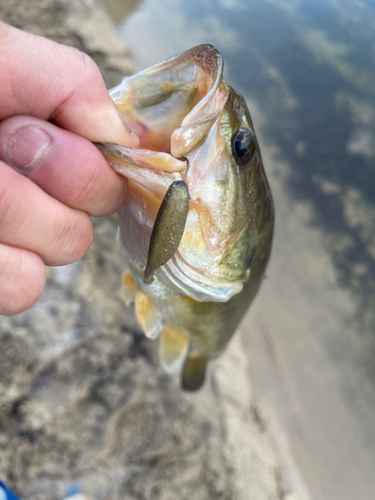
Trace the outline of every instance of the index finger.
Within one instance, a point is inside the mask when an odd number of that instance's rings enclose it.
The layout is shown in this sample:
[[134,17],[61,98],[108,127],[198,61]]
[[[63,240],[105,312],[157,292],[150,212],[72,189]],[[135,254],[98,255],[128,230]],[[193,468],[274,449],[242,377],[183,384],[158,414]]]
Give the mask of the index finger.
[[76,49],[58,44],[47,39],[24,32],[0,22],[0,89],[0,121],[14,115],[29,115],[46,120],[50,120],[61,127],[71,131],[93,142],[111,142],[136,147],[140,141],[124,124],[113,102],[109,96],[99,69],[91,58]]

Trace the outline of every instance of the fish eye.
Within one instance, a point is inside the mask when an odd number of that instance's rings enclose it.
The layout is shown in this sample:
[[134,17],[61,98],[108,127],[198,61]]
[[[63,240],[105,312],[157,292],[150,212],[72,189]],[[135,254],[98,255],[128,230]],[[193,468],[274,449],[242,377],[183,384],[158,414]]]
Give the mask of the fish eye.
[[255,140],[253,134],[247,129],[241,129],[236,135],[233,142],[233,149],[234,153],[241,162],[243,164],[247,162],[251,158],[255,151]]

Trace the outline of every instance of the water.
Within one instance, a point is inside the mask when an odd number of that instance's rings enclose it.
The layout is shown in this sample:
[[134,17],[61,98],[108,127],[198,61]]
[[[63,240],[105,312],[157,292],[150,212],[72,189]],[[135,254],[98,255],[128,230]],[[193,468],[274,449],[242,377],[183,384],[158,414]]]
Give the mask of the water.
[[[276,231],[272,258],[261,294],[241,328],[249,355],[249,372],[260,402],[267,410],[270,424],[285,429],[287,443],[300,469],[302,479],[312,499],[371,499],[375,497],[373,466],[375,462],[375,148],[375,8],[371,2],[350,0],[188,0],[145,0],[133,5],[134,11],[124,20],[120,11],[113,14],[140,67],[144,68],[200,43],[211,43],[219,49],[225,60],[225,79],[245,96],[255,123],[276,206]],[[111,4],[127,3],[114,0]]]

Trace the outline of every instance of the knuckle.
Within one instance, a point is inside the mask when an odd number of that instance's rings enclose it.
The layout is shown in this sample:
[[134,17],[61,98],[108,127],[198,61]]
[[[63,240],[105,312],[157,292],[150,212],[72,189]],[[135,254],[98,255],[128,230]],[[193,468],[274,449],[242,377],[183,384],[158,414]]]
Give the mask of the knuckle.
[[[64,113],[68,103],[75,103],[81,106],[86,102],[91,102],[97,92],[97,88],[105,87],[100,71],[95,62],[86,54],[73,47],[64,47],[65,55],[66,59],[67,73],[63,80],[58,78],[57,85],[61,86],[60,92],[61,99],[58,105],[51,114],[50,118],[56,121]],[[91,97],[92,91],[94,95]]]
[[86,80],[91,81],[92,79],[96,80],[102,78],[99,68],[91,57],[85,53],[75,48],[71,47],[67,47],[69,53],[69,57],[72,61],[71,68],[72,66],[74,73],[75,78],[76,76],[75,70],[78,65],[80,73],[80,78],[86,81]]

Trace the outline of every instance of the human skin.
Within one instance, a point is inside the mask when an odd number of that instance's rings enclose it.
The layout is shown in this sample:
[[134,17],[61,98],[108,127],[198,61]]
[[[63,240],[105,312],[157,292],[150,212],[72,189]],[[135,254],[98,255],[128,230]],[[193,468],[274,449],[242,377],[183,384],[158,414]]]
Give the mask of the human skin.
[[0,22],[0,270],[0,314],[16,314],[28,308],[39,299],[44,287],[46,274],[45,265],[57,266],[72,263],[83,256],[91,244],[93,231],[89,215],[102,216],[116,212],[123,203],[126,196],[126,179],[117,175],[109,166],[92,142],[111,142],[137,147],[137,140],[124,125],[106,90],[100,71],[90,58],[77,50],[16,29]]

